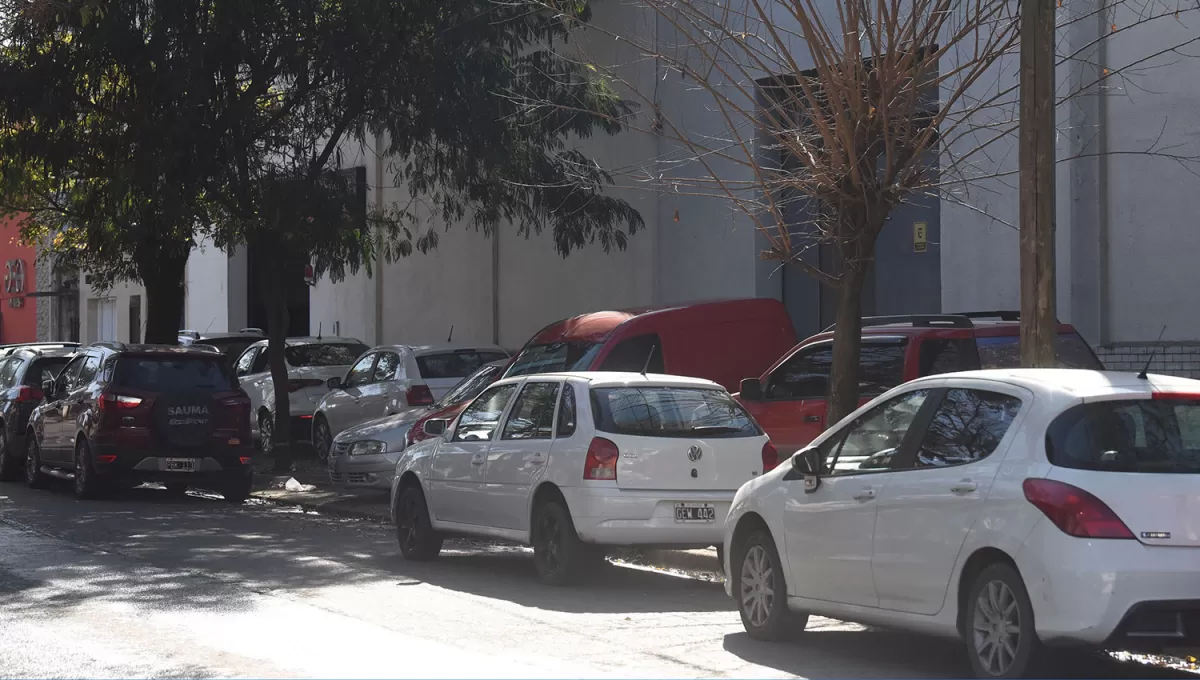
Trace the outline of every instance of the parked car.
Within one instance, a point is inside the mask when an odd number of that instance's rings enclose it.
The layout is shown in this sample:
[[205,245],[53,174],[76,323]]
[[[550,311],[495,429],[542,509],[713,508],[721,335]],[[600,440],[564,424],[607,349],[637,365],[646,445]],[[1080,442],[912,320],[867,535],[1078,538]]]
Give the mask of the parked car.
[[[1019,314],[1015,312],[981,312],[964,314],[869,317],[863,319],[859,382],[861,403],[916,377],[966,370],[1019,367]],[[824,430],[832,355],[833,326],[820,334],[810,337],[782,356],[759,377],[742,380],[739,393],[734,395],[764,428],[785,458],[811,442]],[[1056,352],[1061,367],[1103,370],[1103,364],[1071,325],[1060,324]]]
[[[291,440],[296,441],[311,441],[311,423],[315,409],[330,388],[327,383],[330,378],[343,375],[356,360],[370,349],[358,339],[338,337],[294,337],[286,339],[285,358],[288,371],[289,413],[291,420]],[[263,450],[270,450],[274,428],[275,389],[268,364],[267,340],[251,344],[238,358],[234,365],[234,371],[242,387],[250,396],[252,413],[251,424],[253,436]]]
[[675,376],[593,372],[539,375],[499,380],[474,400],[451,425],[440,419],[424,426],[437,436],[408,449],[398,462],[392,490],[392,511],[404,557],[421,561],[438,556],[445,533],[487,537],[533,545],[538,575],[551,585],[573,582],[604,557],[604,546],[647,545],[702,548],[721,542],[723,520],[737,487],[761,473],[761,459],[772,446],[764,433],[724,389],[712,381]]
[[46,381],[53,380],[76,352],[75,348],[50,348],[24,347],[14,349],[7,358],[0,361],[0,481],[15,481],[21,478],[26,452],[26,435],[29,419],[33,411],[43,400],[42,386]]
[[203,334],[193,331],[180,331],[179,344],[185,346],[206,345],[214,348],[227,357],[228,364],[232,367],[235,362],[250,345],[260,341],[264,341],[268,338],[260,329],[252,328],[247,328],[235,333],[221,333]]
[[313,416],[312,441],[319,460],[325,460],[329,454],[335,436],[345,429],[366,421],[414,410],[423,410],[445,395],[449,390],[484,364],[509,358],[505,350],[492,346],[441,345],[420,346],[388,345],[374,348],[355,362],[343,377],[335,376],[326,381],[331,390],[320,401]]
[[694,303],[619,311],[593,312],[557,322],[539,331],[524,347],[507,371],[505,377],[565,371],[602,371],[663,373],[709,379],[734,392],[743,377],[760,373],[797,342],[790,318],[781,302],[773,299],[742,299]]
[[396,464],[405,449],[411,442],[409,434],[414,426],[429,417],[453,409],[455,415],[494,381],[508,363],[507,359],[486,364],[461,381],[431,406],[407,410],[398,414],[369,421],[345,430],[334,438],[328,465],[331,482],[336,486],[390,488]]
[[14,344],[0,345],[0,357],[8,356],[17,350],[29,348],[32,349],[74,349],[80,347],[80,343],[74,342],[34,342],[32,343],[18,343]]
[[163,482],[169,491],[180,493],[193,486],[220,491],[230,502],[241,502],[250,494],[252,481],[249,397],[241,390],[219,355],[168,345],[129,345],[99,342],[79,351],[56,377],[43,383],[44,402],[32,412],[27,430],[26,482],[33,488],[45,487],[51,477],[72,480],[77,497],[93,498],[115,483]]
[[419,417],[408,430],[406,437],[406,445],[411,446],[432,436],[424,430],[424,424],[433,419],[451,421],[457,417],[466,406],[488,386],[500,378],[512,359],[487,364],[441,399],[433,409]]
[[1046,646],[1068,645],[1149,650],[1200,644],[1199,536],[1194,519],[1200,515],[1200,380],[1064,369],[1015,369],[960,373],[922,378],[888,391],[833,427],[783,466],[747,483],[738,491],[726,523],[727,589],[737,601],[745,629],[753,638],[774,639],[801,631],[809,614],[964,639],[978,677],[1016,677],[1037,672],[1035,663]]

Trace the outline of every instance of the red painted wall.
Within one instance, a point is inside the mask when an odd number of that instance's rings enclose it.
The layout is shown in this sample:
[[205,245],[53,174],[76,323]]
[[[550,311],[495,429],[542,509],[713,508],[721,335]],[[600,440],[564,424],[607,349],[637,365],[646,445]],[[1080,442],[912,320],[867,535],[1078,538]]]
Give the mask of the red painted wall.
[[36,252],[34,248],[23,243],[20,238],[18,220],[13,218],[0,219],[0,344],[10,344],[36,341],[37,298],[24,295],[36,291]]

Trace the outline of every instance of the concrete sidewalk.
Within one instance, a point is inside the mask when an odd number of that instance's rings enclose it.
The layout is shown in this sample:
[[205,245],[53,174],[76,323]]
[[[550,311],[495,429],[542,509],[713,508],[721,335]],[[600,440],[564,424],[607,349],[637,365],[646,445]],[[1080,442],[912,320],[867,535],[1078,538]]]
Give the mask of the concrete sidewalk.
[[[292,474],[276,474],[271,471],[272,461],[265,456],[255,460],[255,490],[251,497],[280,505],[299,507],[310,512],[391,524],[388,492],[383,490],[370,490],[340,489],[331,485],[327,475],[315,460],[305,459],[298,460]],[[613,559],[634,566],[679,572],[683,575],[714,580],[721,578],[720,567],[714,548],[690,550],[615,549],[612,554]]]

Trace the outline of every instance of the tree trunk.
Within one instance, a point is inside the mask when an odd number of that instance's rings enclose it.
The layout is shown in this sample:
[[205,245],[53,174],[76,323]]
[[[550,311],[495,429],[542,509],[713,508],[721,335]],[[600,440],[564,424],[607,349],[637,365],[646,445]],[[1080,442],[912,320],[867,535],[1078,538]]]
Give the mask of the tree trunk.
[[277,258],[267,258],[263,261],[271,263],[262,268],[263,280],[259,290],[263,292],[263,303],[267,313],[268,361],[272,380],[274,399],[274,429],[271,454],[274,458],[275,472],[291,472],[293,459],[290,411],[290,394],[287,388],[289,378],[285,357],[285,350],[289,319],[286,299],[279,283],[283,273],[276,270]]
[[862,291],[866,278],[869,262],[862,259],[844,263],[841,274],[842,282],[839,294],[833,341],[830,381],[830,391],[827,403],[825,427],[831,427],[858,407],[859,396],[859,373],[862,321]]
[[157,249],[143,257],[148,261],[139,264],[139,270],[146,293],[147,310],[143,343],[178,345],[178,332],[182,327],[186,294],[185,288],[186,268],[189,253],[186,248],[179,252],[168,252],[176,249]]

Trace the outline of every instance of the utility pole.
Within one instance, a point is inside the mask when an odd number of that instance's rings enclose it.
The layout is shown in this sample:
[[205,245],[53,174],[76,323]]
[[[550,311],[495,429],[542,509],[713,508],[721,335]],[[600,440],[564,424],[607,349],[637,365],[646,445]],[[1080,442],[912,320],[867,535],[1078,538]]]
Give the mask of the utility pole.
[[1057,333],[1055,234],[1055,131],[1054,80],[1055,0],[1021,0],[1020,51],[1020,84],[1019,154],[1020,328],[1021,365],[1025,367],[1055,367],[1055,337]]

